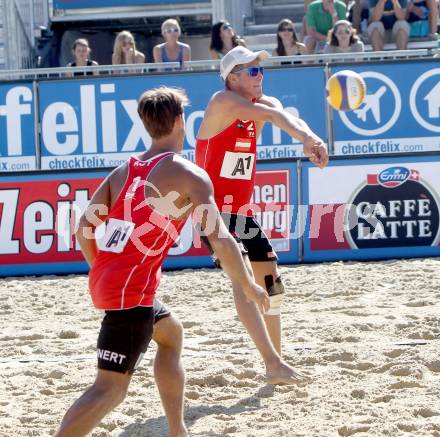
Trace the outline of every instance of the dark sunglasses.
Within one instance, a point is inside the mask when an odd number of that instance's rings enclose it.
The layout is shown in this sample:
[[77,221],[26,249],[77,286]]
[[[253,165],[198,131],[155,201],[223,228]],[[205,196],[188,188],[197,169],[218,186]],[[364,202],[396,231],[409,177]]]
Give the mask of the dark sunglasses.
[[[352,33],[351,32],[351,29],[347,29],[349,28],[346,29],[341,31],[342,32],[348,34]],[[340,31],[335,32],[337,33]]]
[[285,31],[292,32],[293,34],[294,30],[294,29],[290,27],[283,27],[278,30],[281,32]]
[[232,29],[232,25],[228,24],[226,24],[222,26],[223,31],[224,30],[227,30]]
[[180,30],[174,27],[171,28],[168,28],[164,29],[164,33],[178,33],[179,31]]
[[236,74],[241,72],[247,70],[248,76],[253,77],[257,77],[259,73],[264,74],[264,68],[261,66],[257,66],[253,67],[244,67],[234,71],[232,73]]

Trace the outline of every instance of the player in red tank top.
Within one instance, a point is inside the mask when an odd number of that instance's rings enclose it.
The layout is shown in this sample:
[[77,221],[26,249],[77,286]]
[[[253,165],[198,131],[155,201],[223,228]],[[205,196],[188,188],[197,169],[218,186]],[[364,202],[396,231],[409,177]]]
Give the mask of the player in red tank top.
[[[207,174],[197,166],[176,154],[182,150],[184,135],[183,108],[187,100],[182,91],[164,87],[145,92],[139,101],[138,112],[153,141],[150,150],[137,157],[130,158],[127,163],[115,169],[100,185],[79,222],[77,237],[84,255],[91,268],[89,285],[95,307],[106,310],[98,339],[98,372],[95,382],[72,406],[65,415],[56,436],[85,436],[124,398],[133,373],[141,360],[152,337],[158,345],[154,373],[168,422],[170,437],[184,437],[188,435],[183,419],[184,374],[181,361],[182,325],[154,295],[160,279],[160,268],[170,246],[176,239],[185,221],[192,212],[202,229],[211,231],[208,238],[232,282],[263,312],[269,308],[269,300],[265,290],[256,284],[245,266],[238,245],[225,228],[214,201],[212,185]],[[213,223],[206,223],[205,216],[211,217]]]
[[107,310],[118,310],[127,309],[139,306],[153,306],[155,292],[160,282],[161,266],[171,246],[176,240],[185,222],[184,220],[173,220],[158,213],[146,203],[145,190],[150,172],[165,158],[171,158],[173,153],[165,152],[145,161],[133,156],[128,161],[128,175],[125,183],[105,222],[95,231],[98,236],[102,230],[103,235],[96,239],[99,250],[89,274],[89,284],[93,302],[96,308]]
[[228,203],[231,213],[252,216],[252,211],[249,205],[254,186],[256,154],[256,123],[251,120],[242,121],[237,119],[218,134],[208,139],[198,139],[196,149],[196,163],[208,172],[215,188],[214,194],[216,203],[220,208],[225,204],[225,196],[233,194],[232,202]]
[[[327,149],[320,138],[314,133],[304,121],[286,112],[278,99],[264,95],[262,90],[263,70],[258,64],[270,55],[265,51],[253,52],[244,47],[239,46],[234,48],[225,55],[220,64],[220,74],[225,83],[225,90],[215,93],[208,104],[198,135],[196,147],[196,163],[207,171],[213,183],[216,203],[222,214],[229,229],[243,246],[257,282],[268,291],[271,303],[270,309],[264,317],[243,298],[242,294],[234,290],[236,308],[241,320],[250,334],[261,354],[265,363],[269,382],[280,382],[274,375],[271,364],[276,356],[281,355],[281,332],[280,309],[284,293],[284,289],[277,266],[277,257],[268,239],[252,215],[248,204],[253,193],[256,159],[256,139],[266,122],[271,122],[293,137],[301,141],[304,146],[304,152],[312,162],[321,168],[325,167],[328,161]],[[304,379],[300,373],[295,372],[291,374],[292,381]]]

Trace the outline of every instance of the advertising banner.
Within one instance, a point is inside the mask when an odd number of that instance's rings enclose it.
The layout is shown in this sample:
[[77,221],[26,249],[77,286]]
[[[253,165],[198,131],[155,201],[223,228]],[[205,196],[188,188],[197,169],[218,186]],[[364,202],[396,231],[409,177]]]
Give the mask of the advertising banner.
[[30,274],[85,272],[87,267],[74,236],[75,223],[87,205],[93,193],[107,172],[69,173],[33,173],[28,175],[0,177],[0,276],[6,276]]
[[35,122],[34,121],[34,100],[32,83],[18,83],[14,84],[0,84],[0,173],[7,172],[36,170]]
[[440,200],[440,155],[340,160],[333,161],[323,171],[305,162],[302,175],[302,186],[303,198],[307,211],[304,241],[304,261],[310,261],[393,258],[440,255],[440,229],[439,222]]
[[[149,149],[151,141],[137,113],[137,100],[145,90],[162,85],[185,88],[192,105],[185,109],[186,133],[183,155],[193,161],[197,133],[204,115],[204,111],[213,93],[225,87],[217,72],[208,73],[172,74],[118,77],[106,79],[93,78],[89,79],[41,82],[39,86],[39,113],[41,124],[41,167],[45,170],[55,170],[114,167],[127,159],[129,155]],[[264,86],[265,93],[279,98],[287,110],[305,119],[318,134],[327,142],[327,132],[324,109],[323,72],[321,68],[307,68],[295,70],[287,69],[267,70]],[[273,125],[267,124],[258,140],[258,159],[263,160],[301,156],[303,146]],[[309,88],[300,85],[306,81],[314,85]]]
[[53,0],[53,7],[55,10],[70,9],[82,9],[108,7],[120,7],[141,6],[181,4],[198,3],[209,3],[211,0],[172,0],[174,1],[166,0]]
[[382,64],[347,65],[343,67],[331,68],[331,73],[341,70],[352,70],[360,73],[366,82],[367,94],[365,101],[359,109],[348,112],[334,111],[334,127],[335,155],[359,155],[393,153],[439,151],[440,147],[440,70],[438,61],[423,61],[411,62],[405,62]]
[[[86,272],[88,268],[74,235],[77,221],[84,210],[96,188],[108,173],[108,169],[68,172],[43,172],[17,176],[0,175],[0,276]],[[271,240],[280,257],[280,261],[286,263],[298,262],[298,240],[289,241],[292,218],[296,215],[297,195],[296,183],[297,179],[296,162],[284,164],[263,164],[257,173],[254,194],[256,217]],[[213,266],[213,262],[193,229],[191,221],[187,221],[178,244],[171,248],[163,268],[181,268]]]

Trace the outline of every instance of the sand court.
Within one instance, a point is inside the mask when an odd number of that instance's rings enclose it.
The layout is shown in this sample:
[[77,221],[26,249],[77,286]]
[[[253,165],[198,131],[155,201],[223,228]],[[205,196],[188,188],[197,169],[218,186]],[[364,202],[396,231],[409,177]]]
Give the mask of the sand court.
[[[185,409],[185,418],[191,436],[290,436],[425,436],[440,437],[440,259],[426,259],[357,263],[336,263],[280,267],[288,293],[283,310],[284,354],[287,361],[313,378],[313,383],[303,387],[265,385],[263,367],[255,349],[236,316],[228,280],[219,270],[189,270],[165,273],[159,292],[160,297],[183,322],[185,329],[183,358],[187,378]],[[58,425],[67,407],[94,381],[96,361],[96,341],[102,314],[93,308],[88,293],[86,276],[46,277],[37,278],[0,278],[0,436],[49,436]],[[92,432],[91,436],[166,436],[166,423],[152,374],[153,344],[135,375],[126,400]]]

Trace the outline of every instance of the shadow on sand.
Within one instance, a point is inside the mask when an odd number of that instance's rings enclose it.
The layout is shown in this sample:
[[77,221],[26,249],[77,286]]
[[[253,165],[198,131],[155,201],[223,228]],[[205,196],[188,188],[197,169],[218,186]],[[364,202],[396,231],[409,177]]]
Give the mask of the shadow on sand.
[[[254,395],[240,400],[235,404],[229,407],[220,404],[192,406],[185,409],[185,422],[191,436],[191,428],[195,423],[200,418],[212,415],[220,415],[233,416],[240,413],[252,411],[261,408],[260,402],[262,398],[272,397],[274,393],[274,385],[265,385],[258,390]],[[167,422],[165,416],[149,419],[143,423],[139,421],[128,426],[118,437],[168,437],[167,430],[168,432]],[[204,434],[204,437],[232,437],[232,434],[223,434],[212,433],[208,434]],[[229,421],[225,421],[225,426],[232,423]]]

